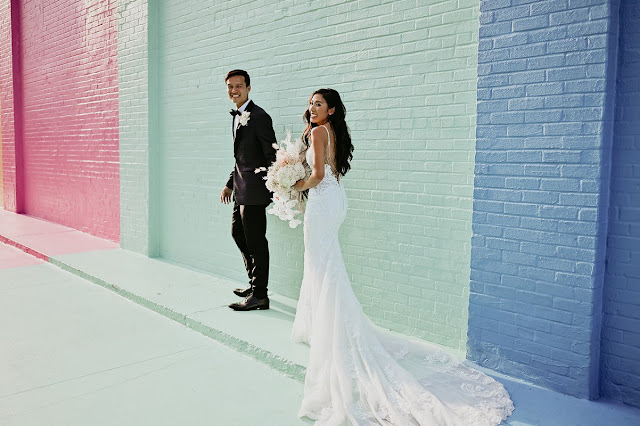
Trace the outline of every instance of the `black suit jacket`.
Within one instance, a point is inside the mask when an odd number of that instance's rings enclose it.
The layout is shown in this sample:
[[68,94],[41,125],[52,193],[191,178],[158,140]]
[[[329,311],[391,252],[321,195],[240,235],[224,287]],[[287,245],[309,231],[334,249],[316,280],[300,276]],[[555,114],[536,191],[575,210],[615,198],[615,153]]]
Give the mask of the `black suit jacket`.
[[268,205],[271,201],[272,193],[267,190],[264,178],[266,172],[255,173],[255,169],[261,167],[268,167],[275,161],[276,151],[273,145],[276,141],[271,118],[262,108],[250,101],[245,110],[250,113],[248,122],[246,126],[239,125],[234,140],[234,149],[235,165],[228,179],[226,186],[233,190],[235,201],[241,205]]

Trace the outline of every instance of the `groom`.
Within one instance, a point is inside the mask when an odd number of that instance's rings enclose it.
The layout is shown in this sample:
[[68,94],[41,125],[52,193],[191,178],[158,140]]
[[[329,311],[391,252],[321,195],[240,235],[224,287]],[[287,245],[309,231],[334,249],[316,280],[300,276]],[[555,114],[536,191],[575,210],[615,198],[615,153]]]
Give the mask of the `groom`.
[[269,167],[276,158],[274,144],[276,140],[271,118],[265,111],[249,99],[250,85],[250,77],[245,70],[233,70],[228,73],[225,78],[229,98],[237,107],[229,112],[233,115],[232,130],[234,149],[235,165],[221,194],[221,202],[228,205],[233,200],[232,235],[242,255],[249,279],[250,286],[245,289],[235,289],[233,293],[246,299],[228,306],[237,311],[246,311],[260,309],[269,309],[269,300],[267,296],[269,265],[269,253],[266,235],[266,208],[271,202],[271,194],[267,189],[263,178],[267,172],[255,173],[255,169],[261,167]]

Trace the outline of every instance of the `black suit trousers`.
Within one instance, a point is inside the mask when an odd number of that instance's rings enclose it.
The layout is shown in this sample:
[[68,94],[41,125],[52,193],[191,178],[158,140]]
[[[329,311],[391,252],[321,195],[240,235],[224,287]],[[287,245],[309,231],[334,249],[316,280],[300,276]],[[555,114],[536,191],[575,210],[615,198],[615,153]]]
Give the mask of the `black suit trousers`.
[[269,255],[268,242],[266,238],[266,229],[267,225],[266,212],[267,205],[241,205],[234,201],[232,221],[232,235],[242,255],[254,296],[258,298],[266,298],[267,292],[269,269]]

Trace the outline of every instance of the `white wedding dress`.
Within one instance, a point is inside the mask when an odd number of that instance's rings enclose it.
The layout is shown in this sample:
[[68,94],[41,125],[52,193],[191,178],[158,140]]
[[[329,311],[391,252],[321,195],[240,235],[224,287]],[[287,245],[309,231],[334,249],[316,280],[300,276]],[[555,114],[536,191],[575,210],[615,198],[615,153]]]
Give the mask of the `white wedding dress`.
[[[308,343],[311,347],[304,387],[304,395],[299,415],[316,420],[316,425],[340,426],[345,425],[434,425],[479,426],[499,424],[514,411],[512,401],[502,385],[479,371],[464,365],[438,347],[425,342],[396,336],[384,331],[371,323],[364,313],[352,289],[344,264],[338,239],[338,232],[347,212],[347,198],[343,187],[327,163],[324,178],[316,187],[310,189],[304,220],[304,274],[292,334],[293,341]],[[307,149],[307,162],[313,166],[313,149]]]

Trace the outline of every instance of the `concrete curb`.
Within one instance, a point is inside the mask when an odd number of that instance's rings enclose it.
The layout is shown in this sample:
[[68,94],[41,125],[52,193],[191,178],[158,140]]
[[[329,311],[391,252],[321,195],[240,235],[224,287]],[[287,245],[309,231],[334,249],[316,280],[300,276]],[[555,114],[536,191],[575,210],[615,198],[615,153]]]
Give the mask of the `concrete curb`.
[[46,261],[50,261],[48,256],[30,248],[16,241],[6,237],[0,235],[0,243],[3,243],[9,245],[37,258]]
[[247,356],[288,377],[300,382],[304,382],[306,367],[294,362],[263,348],[229,334],[223,331],[174,310],[131,292],[115,284],[108,282],[101,278],[81,270],[53,257],[45,255],[14,240],[0,235],[0,242],[4,243],[17,248],[28,254],[45,261],[72,274],[111,291],[139,305],[155,312],[214,340],[237,352]]

